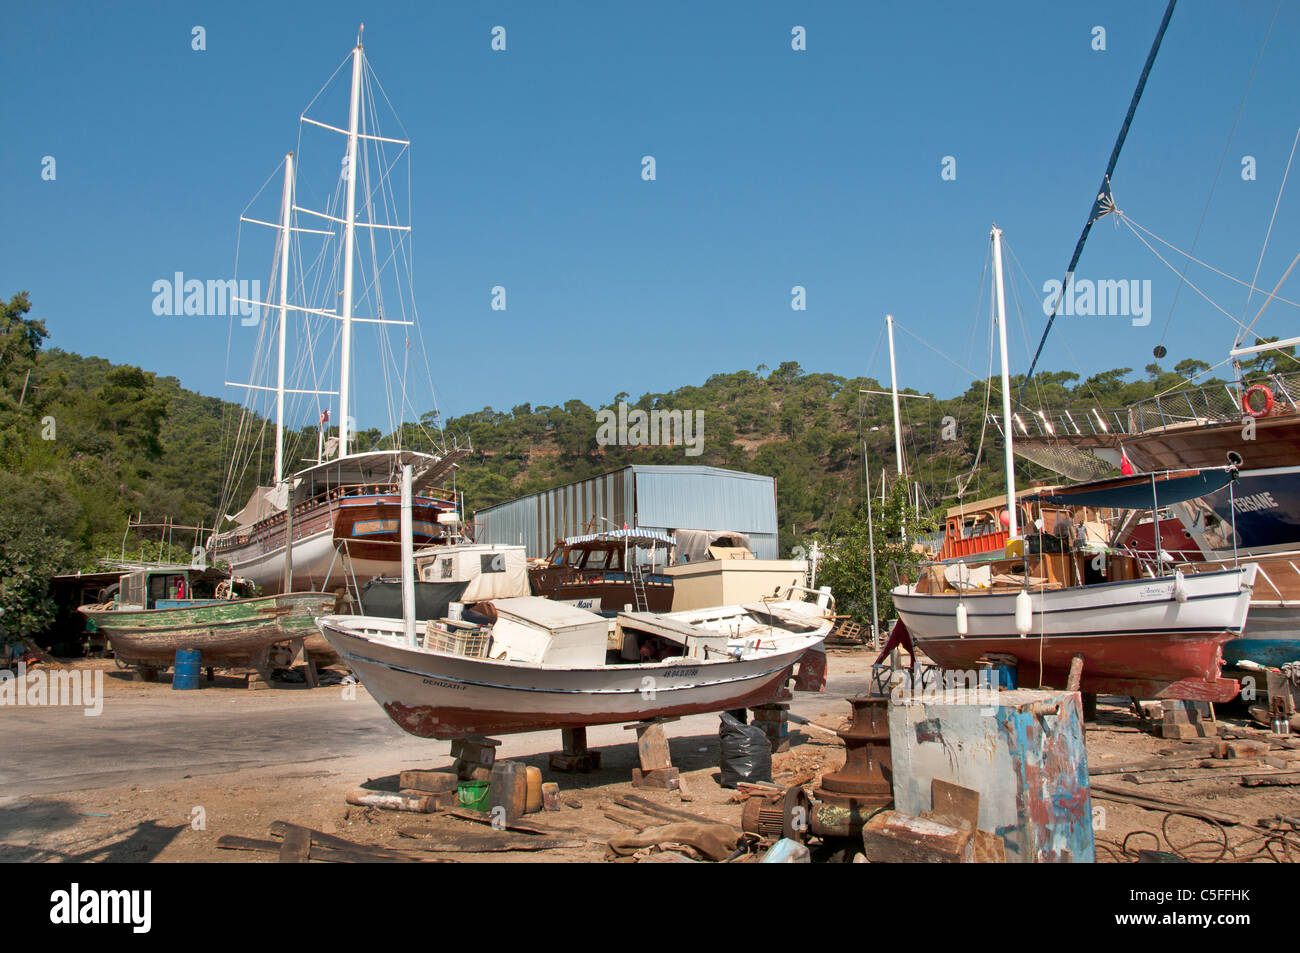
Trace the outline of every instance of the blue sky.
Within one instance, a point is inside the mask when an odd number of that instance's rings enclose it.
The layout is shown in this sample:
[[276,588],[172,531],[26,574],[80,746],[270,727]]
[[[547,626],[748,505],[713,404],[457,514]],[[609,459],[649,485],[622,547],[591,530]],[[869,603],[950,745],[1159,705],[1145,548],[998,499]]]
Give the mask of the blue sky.
[[[348,53],[363,20],[367,56],[411,138],[415,292],[443,413],[580,399],[592,404],[703,381],[709,374],[796,360],[807,370],[888,377],[880,335],[885,312],[961,367],[986,367],[985,332],[971,329],[991,223],[999,222],[1032,287],[1008,258],[1025,311],[1012,317],[1012,364],[1023,371],[1044,324],[1041,284],[1064,271],[1165,3],[567,3],[324,3],[36,4],[8,10],[0,177],[7,228],[0,232],[0,295],[28,289],[56,347],[141,365],[205,393],[241,399],[224,385],[228,323],[222,318],[155,316],[151,283],[165,277],[229,278],[240,212],[298,138],[297,116]],[[1175,246],[1189,250],[1275,3],[1184,1],[1176,12],[1113,181],[1120,208]],[[1296,132],[1294,91],[1300,83],[1300,3],[1283,4],[1230,147],[1197,246],[1197,256],[1244,280],[1252,276]],[[1163,334],[1176,279],[1127,229],[1103,220],[1093,231],[1078,277],[1152,280],[1152,324],[1134,328],[1127,317],[1060,318],[1041,362],[1046,369],[1143,368]],[[1185,287],[1164,340],[1170,358],[1223,359],[1232,341],[1233,323]],[[947,397],[965,389],[971,377],[905,332],[898,337],[900,383]],[[1270,289],[1298,249],[1299,180],[1284,193],[1258,283]],[[1195,267],[1188,274],[1232,314],[1242,314],[1246,292]],[[1275,302],[1259,324],[1265,333],[1295,334],[1296,309]],[[378,402],[361,398],[360,424],[380,423]],[[507,287],[507,311],[490,310],[492,286]],[[807,311],[791,311],[792,286],[807,288]],[[491,29],[507,28],[507,51],[491,51]],[[655,156],[657,180],[641,180],[641,156]],[[807,51],[791,50],[793,26],[806,27]],[[192,26],[205,27],[207,50],[191,50]],[[1106,51],[1090,49],[1095,25],[1106,27]],[[1244,155],[1256,157],[1257,179],[1241,179]],[[956,180],[941,180],[941,160],[956,157]],[[57,160],[55,181],[40,176],[45,155]]]

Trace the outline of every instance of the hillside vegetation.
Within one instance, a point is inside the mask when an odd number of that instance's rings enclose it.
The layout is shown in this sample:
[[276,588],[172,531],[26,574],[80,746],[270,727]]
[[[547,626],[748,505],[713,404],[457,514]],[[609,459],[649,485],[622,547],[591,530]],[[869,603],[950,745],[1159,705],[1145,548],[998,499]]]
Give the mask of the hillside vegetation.
[[[121,554],[128,517],[211,527],[228,471],[231,436],[242,409],[236,404],[186,390],[178,379],[43,346],[48,334],[24,292],[0,307],[0,633],[37,632],[49,621],[48,577],[55,572],[94,568],[101,557]],[[703,412],[703,452],[687,457],[682,446],[599,446],[597,410],[576,399],[559,406],[489,408],[440,422],[434,413],[392,435],[366,429],[357,434],[356,449],[391,447],[399,439],[412,449],[432,450],[430,432],[473,451],[456,476],[469,511],[632,463],[712,465],[776,477],[782,550],[820,538],[856,538],[863,525],[864,445],[879,501],[881,467],[892,482],[897,472],[890,398],[859,391],[884,389],[878,380],[806,371],[792,361],[777,366],[715,374],[699,385],[640,396],[612,395],[609,407],[626,400],[628,407]],[[999,408],[998,382],[974,381],[964,393],[947,399],[905,401],[903,434],[910,481],[919,481],[924,510],[950,506],[961,485],[968,500],[993,495],[1003,486],[996,431],[983,429],[986,401]],[[1207,365],[1188,358],[1169,370],[1152,363],[1139,375],[1124,367],[1081,378],[1070,371],[1038,374],[1028,396],[1052,408],[1118,406],[1156,394]],[[881,510],[878,534],[896,533],[905,508],[898,502]],[[252,429],[263,443],[254,450],[269,471],[273,433],[259,418]],[[250,467],[233,498],[242,503],[259,477]],[[1047,477],[1049,473],[1021,460],[1017,479]],[[193,533],[174,533],[180,557],[188,556]],[[314,448],[317,431],[305,427],[296,439]],[[128,556],[142,546],[135,533],[126,542]],[[157,554],[146,533],[143,556]]]

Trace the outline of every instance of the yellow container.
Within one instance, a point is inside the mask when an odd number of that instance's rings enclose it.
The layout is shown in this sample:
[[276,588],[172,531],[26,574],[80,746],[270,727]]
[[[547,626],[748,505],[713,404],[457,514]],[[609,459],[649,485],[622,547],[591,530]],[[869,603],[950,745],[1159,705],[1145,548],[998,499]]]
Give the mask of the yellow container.
[[528,766],[526,770],[526,780],[527,784],[525,813],[532,813],[540,811],[543,805],[542,774],[539,768]]
[[1007,541],[1004,554],[1006,558],[1024,557],[1024,542],[1023,538],[1012,538]]

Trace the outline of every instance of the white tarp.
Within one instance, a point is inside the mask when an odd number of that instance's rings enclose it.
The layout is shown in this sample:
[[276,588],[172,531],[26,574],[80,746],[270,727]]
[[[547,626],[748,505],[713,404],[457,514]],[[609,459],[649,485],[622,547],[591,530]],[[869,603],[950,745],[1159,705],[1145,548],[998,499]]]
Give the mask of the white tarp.
[[709,548],[716,546],[742,547],[747,550],[751,548],[748,535],[736,532],[716,530],[675,529],[674,533],[677,545],[674,564],[697,563],[710,559]]

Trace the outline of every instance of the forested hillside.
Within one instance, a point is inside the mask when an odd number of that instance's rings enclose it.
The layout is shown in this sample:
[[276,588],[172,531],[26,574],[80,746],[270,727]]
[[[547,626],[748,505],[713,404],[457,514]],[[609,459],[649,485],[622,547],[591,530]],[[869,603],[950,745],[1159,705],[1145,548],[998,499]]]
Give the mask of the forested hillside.
[[[38,630],[46,619],[45,580],[53,572],[94,567],[99,557],[119,554],[128,517],[212,526],[219,505],[239,405],[187,391],[179,380],[43,346],[48,333],[23,293],[0,306],[0,631]],[[782,549],[820,534],[848,533],[859,520],[865,484],[862,449],[865,444],[877,494],[882,466],[892,480],[897,471],[890,398],[859,391],[884,389],[878,380],[806,371],[791,361],[776,366],[719,373],[700,384],[664,393],[610,395],[608,405],[703,412],[702,454],[686,457],[683,446],[627,447],[598,445],[597,409],[573,399],[562,406],[516,406],[507,411],[490,408],[441,422],[432,414],[390,436],[371,429],[357,435],[356,448],[389,447],[400,436],[413,449],[430,449],[430,435],[474,449],[456,477],[470,510],[632,463],[709,465],[741,469],[776,477]],[[974,381],[960,396],[905,402],[903,433],[910,480],[920,481],[923,498],[933,509],[949,506],[963,483],[967,500],[992,495],[1002,484],[996,432],[981,433],[986,403],[1000,407],[998,382]],[[1071,372],[1038,375],[1027,399],[1055,408],[1120,406],[1175,385],[1207,365],[1187,358],[1170,368],[1151,363],[1139,374],[1122,367],[1083,379]],[[269,466],[271,432],[258,420],[253,429],[266,444],[262,454]],[[1024,480],[1048,474],[1022,460],[1018,468]],[[250,471],[235,498],[242,501],[258,475]],[[956,421],[955,439],[944,439],[944,417]],[[308,427],[298,438],[315,447],[315,431]]]

